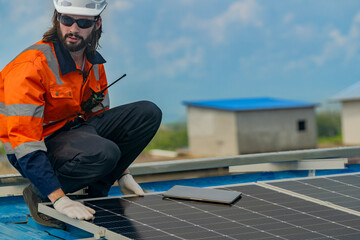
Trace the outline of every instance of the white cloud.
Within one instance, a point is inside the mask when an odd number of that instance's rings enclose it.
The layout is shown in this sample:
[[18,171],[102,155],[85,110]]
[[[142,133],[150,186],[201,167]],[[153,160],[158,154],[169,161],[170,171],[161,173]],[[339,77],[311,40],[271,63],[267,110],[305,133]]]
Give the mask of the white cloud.
[[177,0],[178,2],[178,3],[186,5],[191,5],[195,3],[197,3],[193,0]]
[[315,33],[315,31],[313,27],[309,25],[295,25],[294,28],[294,32],[297,39],[303,39],[307,40],[312,39]]
[[126,11],[132,8],[133,6],[133,5],[130,1],[124,0],[118,0],[109,4],[111,4],[112,5],[107,7],[110,8],[114,11]]
[[18,20],[19,19],[25,15],[27,15],[31,14],[34,10],[26,4],[24,4],[24,1],[18,0],[13,0],[8,2],[10,2],[9,10],[10,10],[8,14],[9,15],[11,20],[14,21]]
[[329,32],[328,37],[329,37],[329,41],[325,43],[321,53],[317,55],[311,57],[312,61],[318,65],[322,65],[326,62],[334,58],[343,56],[345,57],[345,61],[349,61],[360,55],[359,54],[360,44],[360,12],[358,12],[353,19],[348,34],[342,35],[338,29],[333,29]]
[[173,54],[180,50],[180,51],[187,48],[191,47],[192,42],[189,38],[185,38],[183,37],[174,41],[166,42],[154,41],[150,42],[147,44],[149,52],[151,56],[157,58]]
[[[24,1],[20,0],[14,0],[10,1],[5,1],[1,3],[1,12],[4,21],[1,23],[1,31],[6,32],[8,36],[12,36],[11,42],[14,43],[5,50],[9,51],[19,51],[23,48],[37,41],[41,40],[43,34],[51,25],[51,19],[54,8],[52,2],[53,1],[33,0],[28,3],[24,3]],[[7,39],[3,39],[4,42],[10,41]]]
[[309,62],[307,58],[302,58],[300,59],[293,59],[289,61],[286,62],[283,66],[283,70],[285,71],[289,71],[297,69],[302,69],[307,67]]
[[27,17],[31,17],[35,15],[39,16],[47,13],[50,11],[52,15],[52,13],[54,8],[52,2],[53,1],[48,1],[44,2],[43,0],[33,0],[29,2],[25,2],[22,0],[12,0],[2,4],[3,5],[7,5],[6,9],[8,9],[6,13],[10,20],[14,22],[14,21],[23,20]]
[[153,41],[148,43],[147,46],[149,54],[155,61],[156,66],[155,72],[157,73],[164,74],[171,77],[188,70],[193,67],[201,65],[203,60],[203,51],[201,47],[195,46],[191,40],[187,38],[182,37],[176,40],[166,41]]
[[331,31],[330,31],[329,35],[332,40],[335,44],[339,46],[343,46],[344,45],[346,41],[346,37],[342,36],[340,32],[336,29],[335,29]]
[[240,24],[243,26],[247,26],[251,25],[257,27],[261,27],[263,24],[260,18],[261,6],[254,0],[243,0],[231,4],[226,11],[219,15],[210,19],[203,20],[205,19],[188,18],[183,22],[183,26],[186,27],[198,29],[203,30],[209,33],[215,43],[219,43],[223,42],[226,38],[226,32],[231,24]]
[[[112,50],[117,50],[126,51],[128,50],[124,47],[126,43],[120,34],[116,31],[112,31],[112,29],[118,29],[119,27],[119,17],[118,12],[123,12],[131,10],[133,8],[133,4],[131,1],[125,0],[114,0],[116,1],[109,2],[107,7],[103,13],[102,13],[104,21],[103,20],[103,25],[104,33],[102,38],[106,38],[107,45],[111,45]],[[121,22],[121,26],[126,26],[128,23]]]
[[286,13],[283,17],[283,23],[287,24],[291,23],[294,19],[294,14],[292,13]]
[[158,72],[161,72],[166,75],[172,77],[178,74],[178,73],[182,73],[190,69],[191,67],[196,66],[202,63],[203,56],[203,52],[201,48],[199,47],[193,51],[188,51],[184,53],[184,55],[177,58],[171,61],[163,61],[159,66]]
[[35,17],[28,21],[27,21],[20,25],[16,29],[16,34],[21,37],[29,37],[30,36],[38,38],[37,40],[41,39],[44,32],[48,30],[52,25],[51,20],[51,16],[49,15],[42,15],[44,16],[39,16]]
[[[121,13],[132,10],[134,5],[135,4],[131,1],[127,0],[111,0],[113,1],[108,1],[108,4],[105,10],[103,11],[102,16],[106,21],[115,21],[115,20],[120,12]],[[114,25],[118,24],[118,22],[115,22]]]

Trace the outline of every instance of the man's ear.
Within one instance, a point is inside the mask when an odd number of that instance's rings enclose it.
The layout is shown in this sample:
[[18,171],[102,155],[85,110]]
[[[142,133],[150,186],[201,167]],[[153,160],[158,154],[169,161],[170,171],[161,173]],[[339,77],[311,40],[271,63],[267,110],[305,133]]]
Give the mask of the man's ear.
[[97,21],[95,26],[95,30],[97,30],[101,27],[102,23],[102,19],[100,15],[98,20],[99,21]]

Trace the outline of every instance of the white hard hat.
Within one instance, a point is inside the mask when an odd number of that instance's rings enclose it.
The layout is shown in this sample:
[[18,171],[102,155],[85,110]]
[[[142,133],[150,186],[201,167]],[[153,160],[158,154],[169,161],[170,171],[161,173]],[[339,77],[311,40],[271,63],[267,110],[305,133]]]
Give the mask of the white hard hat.
[[90,16],[96,16],[100,15],[107,5],[107,4],[106,0],[53,0],[54,5],[57,12],[65,14],[77,15]]

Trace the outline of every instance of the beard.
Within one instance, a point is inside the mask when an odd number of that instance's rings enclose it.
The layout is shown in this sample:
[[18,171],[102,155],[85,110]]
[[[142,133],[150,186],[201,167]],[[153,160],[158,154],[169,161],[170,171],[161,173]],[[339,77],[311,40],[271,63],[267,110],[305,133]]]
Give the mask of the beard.
[[[62,44],[65,48],[66,49],[71,52],[76,52],[85,48],[91,44],[95,30],[93,29],[91,33],[88,37],[84,39],[83,37],[77,34],[70,33],[63,36],[62,36],[62,32],[61,34],[60,29],[58,29],[58,36],[61,36],[63,37],[60,37],[60,40]],[[80,40],[76,43],[68,42],[66,42],[66,39],[69,37],[75,37]]]

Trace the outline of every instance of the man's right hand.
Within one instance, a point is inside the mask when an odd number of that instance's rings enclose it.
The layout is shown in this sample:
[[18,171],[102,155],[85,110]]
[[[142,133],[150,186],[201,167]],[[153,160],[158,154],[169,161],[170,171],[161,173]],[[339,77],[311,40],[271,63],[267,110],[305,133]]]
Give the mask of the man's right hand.
[[83,220],[87,220],[94,219],[95,210],[92,209],[86,206],[79,202],[71,200],[68,196],[64,196],[57,200],[56,200],[54,204],[53,204],[55,209],[71,218],[75,218]]

